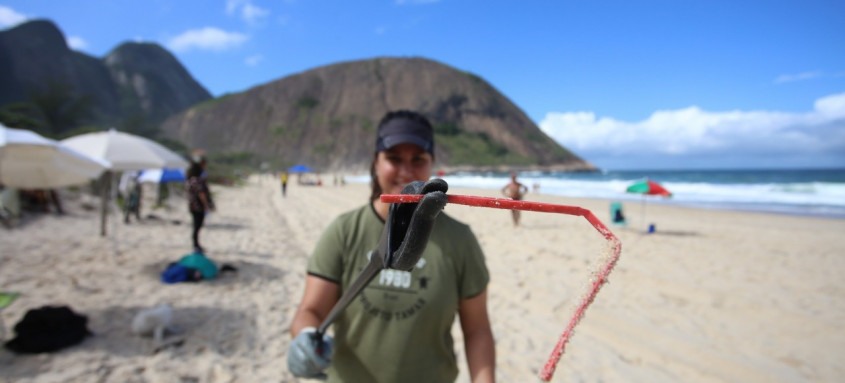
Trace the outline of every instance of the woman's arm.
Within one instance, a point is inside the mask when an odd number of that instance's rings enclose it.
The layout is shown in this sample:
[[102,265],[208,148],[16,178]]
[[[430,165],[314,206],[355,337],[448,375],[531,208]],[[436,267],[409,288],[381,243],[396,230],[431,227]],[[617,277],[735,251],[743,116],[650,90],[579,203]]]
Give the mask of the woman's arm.
[[204,210],[205,211],[213,210],[210,205],[205,193],[206,192],[200,191],[198,195],[199,199],[200,200]]
[[459,306],[460,321],[464,337],[465,350],[471,381],[475,383],[495,381],[495,346],[487,310],[487,293],[486,288],[483,292],[474,297],[462,300]]
[[206,206],[206,210],[216,211],[215,203],[214,203],[207,180],[201,180],[201,186],[202,186],[201,190],[203,193]]
[[506,184],[501,190],[501,193],[505,196],[510,198],[510,191],[509,189],[511,185],[510,184]]
[[305,288],[301,302],[294,317],[290,327],[291,334],[294,338],[304,327],[318,327],[334,305],[338,301],[340,289],[338,284],[315,276],[307,275]]

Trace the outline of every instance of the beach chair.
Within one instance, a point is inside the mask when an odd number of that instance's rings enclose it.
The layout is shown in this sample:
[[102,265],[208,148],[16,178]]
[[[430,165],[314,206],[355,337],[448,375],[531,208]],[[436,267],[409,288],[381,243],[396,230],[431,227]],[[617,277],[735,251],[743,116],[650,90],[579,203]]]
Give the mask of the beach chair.
[[616,226],[626,226],[626,219],[623,212],[622,203],[620,202],[612,202],[610,205],[610,215],[612,224]]

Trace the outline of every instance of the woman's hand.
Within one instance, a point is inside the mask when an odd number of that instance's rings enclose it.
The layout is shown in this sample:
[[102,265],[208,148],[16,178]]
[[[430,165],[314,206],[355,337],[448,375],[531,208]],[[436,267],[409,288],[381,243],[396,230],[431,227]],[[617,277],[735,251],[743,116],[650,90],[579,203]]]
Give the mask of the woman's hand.
[[316,329],[312,327],[303,328],[293,340],[289,348],[287,359],[288,368],[294,376],[303,378],[324,380],[327,376],[323,371],[330,365],[333,352],[333,339],[328,334],[322,334],[320,339],[317,338]]

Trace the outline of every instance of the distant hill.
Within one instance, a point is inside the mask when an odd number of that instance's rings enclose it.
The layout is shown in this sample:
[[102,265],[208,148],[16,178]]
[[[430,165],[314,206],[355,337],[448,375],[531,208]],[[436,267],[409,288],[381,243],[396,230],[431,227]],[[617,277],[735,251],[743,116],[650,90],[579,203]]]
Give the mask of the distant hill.
[[12,108],[49,125],[50,133],[58,134],[82,125],[113,126],[126,129],[155,130],[165,118],[198,102],[211,99],[209,92],[193,78],[172,54],[156,44],[142,43],[124,43],[100,59],[69,49],[62,33],[51,21],[36,19],[0,33],[0,107]]
[[425,58],[378,58],[328,65],[290,76],[238,93],[203,102],[167,119],[162,126],[163,134],[194,147],[201,147],[211,152],[246,153],[279,166],[304,163],[326,170],[367,170],[372,160],[376,125],[386,111],[401,109],[416,110],[426,115],[435,127],[437,145],[435,154],[438,167],[450,169],[496,170],[525,169],[584,171],[597,170],[593,166],[559,145],[544,133],[515,105],[479,76]]

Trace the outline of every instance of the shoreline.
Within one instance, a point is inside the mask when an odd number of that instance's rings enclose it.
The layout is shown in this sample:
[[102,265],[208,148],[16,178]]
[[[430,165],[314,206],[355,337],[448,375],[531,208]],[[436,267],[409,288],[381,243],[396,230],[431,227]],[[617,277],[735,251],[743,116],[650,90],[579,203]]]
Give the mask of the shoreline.
[[747,205],[741,205],[733,206],[727,203],[713,203],[712,207],[701,203],[685,203],[671,204],[666,205],[681,206],[705,210],[734,211],[740,213],[752,213],[769,214],[779,216],[789,216],[813,218],[837,220],[845,220],[845,211],[839,211],[831,213],[825,212],[812,212],[804,211],[803,206],[789,206],[761,207],[757,208]]
[[[827,206],[817,207],[819,206],[810,207],[798,204],[771,204],[724,202],[713,202],[666,200],[650,198],[645,203],[649,206],[672,206],[706,210],[746,213],[756,213],[789,216],[807,217],[838,220],[845,220],[845,208]],[[608,204],[612,202],[620,202],[628,206],[627,214],[635,214],[640,208],[634,205],[642,205],[642,199],[626,195],[621,198],[595,197],[571,196],[544,192],[541,188],[539,192],[530,191],[526,196],[529,200],[531,195],[543,195],[551,197],[582,199],[593,199],[603,201]],[[344,175],[347,183],[358,184],[367,186],[369,182],[369,175]],[[498,192],[499,188],[489,187],[469,187],[481,190]],[[824,212],[806,211],[810,208],[819,208],[829,210]],[[489,195],[493,197],[503,197],[500,195]],[[455,186],[465,188],[465,186]],[[447,176],[445,180],[449,181]]]

